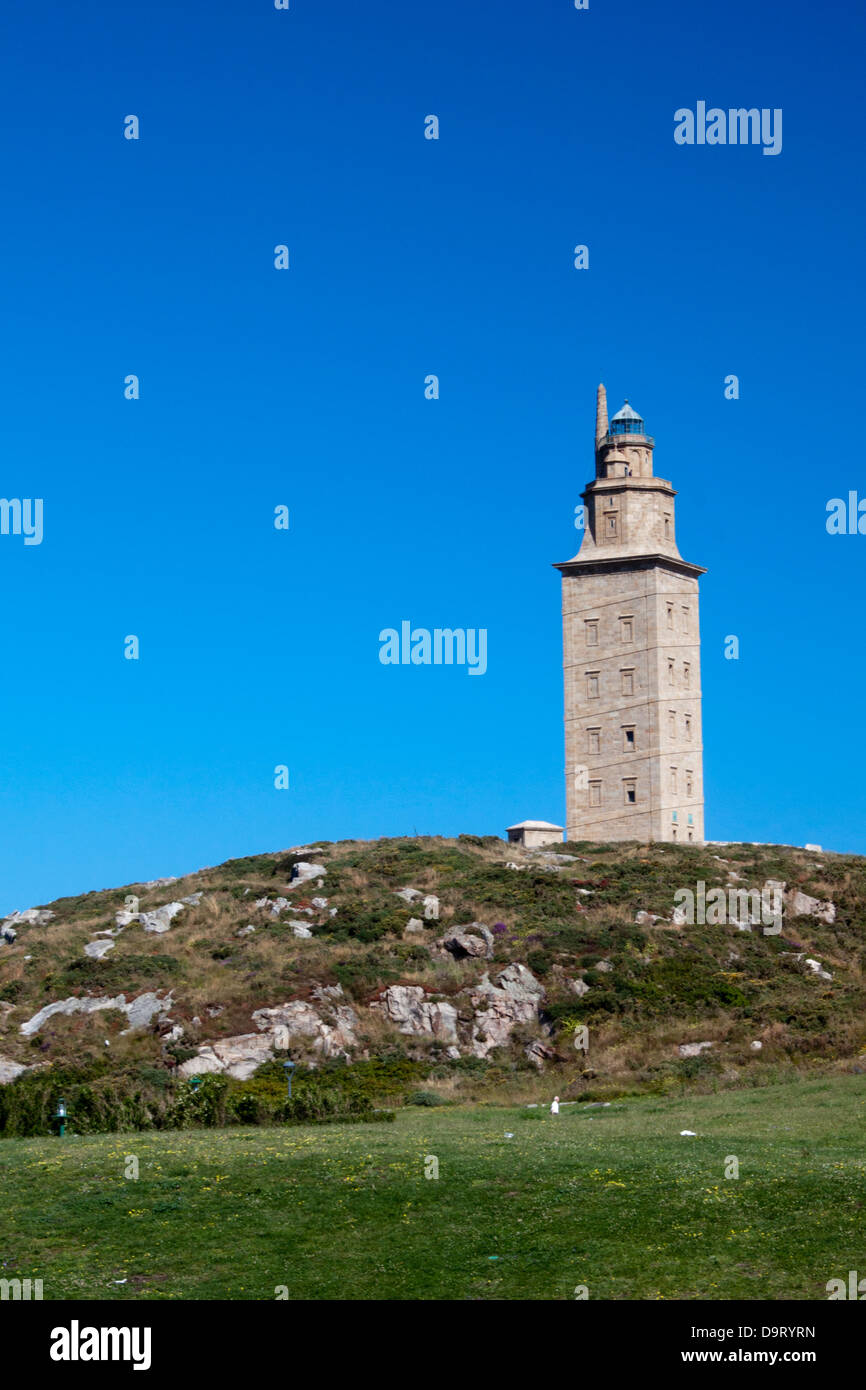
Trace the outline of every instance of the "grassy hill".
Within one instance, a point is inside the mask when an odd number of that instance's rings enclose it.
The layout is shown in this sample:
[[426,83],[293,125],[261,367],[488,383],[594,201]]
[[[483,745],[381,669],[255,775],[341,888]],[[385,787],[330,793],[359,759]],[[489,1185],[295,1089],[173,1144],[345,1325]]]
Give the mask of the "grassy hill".
[[[69,1098],[77,1131],[292,1119],[364,1118],[407,1101],[537,1101],[553,1094],[580,1101],[759,1085],[802,1074],[857,1071],[866,1066],[866,859],[773,846],[564,845],[553,852],[526,852],[493,837],[464,836],[318,844],[226,862],[175,881],[95,892],[42,905],[50,919],[12,921],[13,941],[0,946],[0,1075],[28,1068],[0,1089],[0,1133],[45,1134],[59,1089]],[[780,936],[730,925],[679,925],[671,920],[675,892],[697,885],[760,889],[769,879],[786,882],[788,907]],[[184,1077],[208,1067],[227,1040],[253,1038],[266,1024],[253,1013],[288,1006],[262,1067],[212,1070],[194,1095]],[[124,1006],[155,994],[152,1021],[134,1028],[123,1007],[53,1014],[28,1034],[20,1029],[53,1002],[122,999]],[[158,935],[135,916],[118,930],[116,916],[131,893],[141,914],[190,898]],[[792,891],[835,904],[834,920],[792,909]],[[289,1054],[298,1064],[293,1103],[286,1106],[282,1059]],[[462,927],[479,955],[440,943]],[[396,1005],[413,1000],[413,1027],[431,1030],[407,1032]],[[113,941],[102,960],[85,955],[85,945]],[[308,881],[292,880],[299,864],[322,866]],[[424,919],[423,895],[438,899],[438,919]],[[711,1042],[699,1055],[681,1055],[681,1045]],[[407,887],[422,895],[410,903],[397,893]],[[319,1035],[304,1029],[311,1018],[325,1025]],[[500,1046],[489,1043],[505,1017]],[[513,997],[527,1005],[507,1014]],[[574,1045],[588,1027],[588,1047]]]

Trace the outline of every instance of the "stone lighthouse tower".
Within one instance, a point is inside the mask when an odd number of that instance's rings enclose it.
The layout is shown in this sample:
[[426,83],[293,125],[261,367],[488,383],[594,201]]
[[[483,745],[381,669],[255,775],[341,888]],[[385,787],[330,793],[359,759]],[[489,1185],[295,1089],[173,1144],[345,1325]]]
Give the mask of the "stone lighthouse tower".
[[628,402],[608,423],[606,391],[598,386],[594,477],[582,494],[585,522],[581,550],[572,560],[554,566],[562,573],[567,821],[567,839],[699,842],[704,840],[698,582],[705,570],[681,558],[675,539],[675,492],[670,482],[653,474],[654,440]]

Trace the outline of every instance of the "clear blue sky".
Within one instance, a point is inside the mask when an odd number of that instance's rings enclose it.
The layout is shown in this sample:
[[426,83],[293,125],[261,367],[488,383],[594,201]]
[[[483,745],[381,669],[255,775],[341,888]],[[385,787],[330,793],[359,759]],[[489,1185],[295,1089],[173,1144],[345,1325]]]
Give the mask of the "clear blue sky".
[[[0,911],[312,840],[416,833],[498,832],[524,816],[561,821],[564,805],[559,562],[578,548],[572,512],[591,473],[595,384],[606,381],[614,410],[627,394],[656,438],[656,470],[678,489],[678,540],[684,557],[701,565],[706,834],[866,852],[863,600],[866,537],[826,534],[826,501],[866,487],[859,433],[843,424],[863,411],[863,18],[853,6],[737,0],[723,7],[599,0],[576,12],[569,0],[439,0],[433,7],[385,0],[296,0],[282,13],[267,0],[66,4],[9,5],[2,20],[2,496],[44,499],[44,543],[0,535],[3,636]],[[487,628],[489,671],[380,665],[378,632],[406,618],[415,625]],[[783,108],[783,150],[675,145],[673,112],[697,104]],[[141,400],[123,399],[126,374],[141,377]],[[273,508],[290,507],[289,533],[273,530]],[[573,269],[575,244],[590,246],[590,270]],[[424,400],[427,373],[441,377],[441,400]],[[724,660],[725,635],[740,636],[740,661]],[[427,114],[441,118],[439,142],[422,138]],[[125,635],[140,637],[140,661],[123,659]],[[273,789],[275,765],[289,765],[290,790]],[[291,270],[273,269],[278,243],[290,246]],[[740,376],[740,400],[724,400],[726,374]],[[141,139],[122,138],[126,115],[140,117]]]

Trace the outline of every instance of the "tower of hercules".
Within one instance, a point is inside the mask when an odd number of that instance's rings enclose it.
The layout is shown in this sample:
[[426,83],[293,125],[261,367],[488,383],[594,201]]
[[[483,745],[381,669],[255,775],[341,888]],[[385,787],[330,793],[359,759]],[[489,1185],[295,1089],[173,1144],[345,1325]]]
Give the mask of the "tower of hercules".
[[585,521],[581,548],[575,558],[554,566],[562,573],[567,825],[567,840],[700,842],[704,841],[698,582],[705,570],[681,558],[675,539],[675,492],[670,482],[653,474],[654,441],[628,402],[608,423],[605,387],[598,386],[594,477],[582,494]]

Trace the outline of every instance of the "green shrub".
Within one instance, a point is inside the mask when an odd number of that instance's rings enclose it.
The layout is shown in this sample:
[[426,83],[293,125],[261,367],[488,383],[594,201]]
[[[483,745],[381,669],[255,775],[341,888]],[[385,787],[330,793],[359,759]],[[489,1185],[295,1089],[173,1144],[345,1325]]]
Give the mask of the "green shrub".
[[426,1090],[419,1090],[414,1092],[406,1099],[405,1104],[414,1106],[431,1107],[446,1106],[454,1103],[434,1092]]

